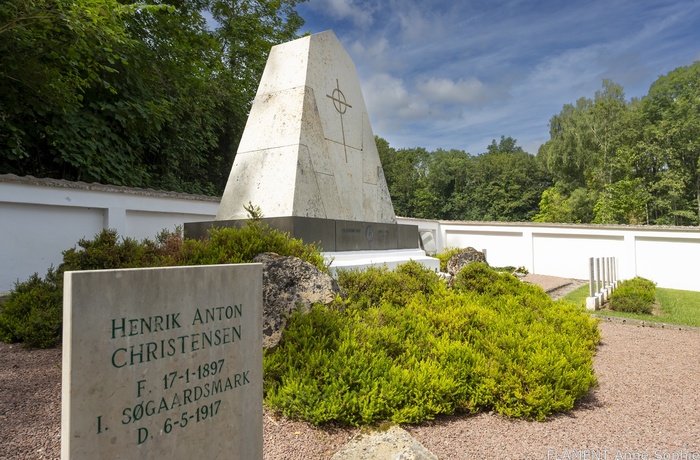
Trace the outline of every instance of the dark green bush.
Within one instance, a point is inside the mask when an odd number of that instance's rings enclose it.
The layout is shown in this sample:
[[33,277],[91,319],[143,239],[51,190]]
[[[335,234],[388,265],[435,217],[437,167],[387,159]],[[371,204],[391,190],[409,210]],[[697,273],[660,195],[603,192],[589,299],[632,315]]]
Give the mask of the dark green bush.
[[387,301],[400,304],[408,302],[413,295],[419,292],[427,294],[441,281],[438,275],[430,270],[426,270],[418,263],[412,261],[402,265],[391,271],[381,267],[370,267],[364,270],[339,271],[337,276],[339,284],[344,287],[350,303],[368,305],[378,304],[383,301]]
[[41,348],[55,346],[60,340],[62,325],[62,305],[63,273],[67,271],[185,265],[222,264],[250,262],[259,252],[273,252],[302,258],[322,269],[327,271],[322,254],[312,245],[306,245],[286,234],[253,221],[241,229],[212,229],[210,239],[203,241],[183,239],[179,230],[161,232],[154,241],[147,239],[141,242],[128,238],[120,238],[115,230],[104,230],[91,240],[81,239],[76,246],[63,252],[63,261],[57,270],[50,269],[44,280],[36,274],[25,283],[18,283],[9,297],[0,307],[0,340],[7,342],[21,342],[28,346]]
[[610,309],[615,311],[644,314],[651,314],[653,309],[653,305],[656,299],[655,283],[649,280],[639,277],[628,280],[622,281],[616,288],[611,295],[609,301]]
[[328,271],[324,258],[319,249],[313,244],[306,244],[300,240],[292,238],[286,233],[273,229],[256,221],[251,220],[249,224],[239,229],[227,228],[212,229],[208,240],[200,240],[186,239],[183,244],[180,265],[197,265],[243,263],[249,262],[257,255],[263,252],[273,252],[280,255],[298,257],[307,261],[323,271]]
[[56,346],[59,342],[62,322],[62,275],[59,277],[56,271],[51,267],[44,279],[35,274],[27,281],[15,284],[15,289],[1,306],[0,317],[0,340],[7,342],[21,342],[30,347],[45,348]]
[[168,265],[174,265],[177,260],[168,257],[166,247],[169,238],[178,239],[179,233],[162,232],[156,243],[149,240],[139,242],[132,238],[120,238],[114,229],[105,229],[91,240],[81,239],[77,244],[79,248],[72,248],[63,252],[63,263],[58,267],[61,274],[66,271],[129,268],[148,267]]
[[[343,308],[316,307],[309,315],[295,315],[285,331],[280,346],[265,353],[265,402],[290,417],[299,417],[316,424],[334,421],[352,425],[367,424],[386,419],[399,423],[415,423],[443,414],[492,410],[509,416],[542,419],[554,412],[567,410],[595,384],[591,358],[599,338],[597,324],[573,304],[553,301],[539,289],[476,267],[485,277],[507,285],[501,296],[481,290],[449,289],[428,271],[411,264],[394,273],[382,268],[365,272],[346,272],[339,281],[349,295]],[[419,271],[422,282],[405,284],[407,292],[403,294],[396,288],[386,289],[396,282],[405,282],[402,274]]]

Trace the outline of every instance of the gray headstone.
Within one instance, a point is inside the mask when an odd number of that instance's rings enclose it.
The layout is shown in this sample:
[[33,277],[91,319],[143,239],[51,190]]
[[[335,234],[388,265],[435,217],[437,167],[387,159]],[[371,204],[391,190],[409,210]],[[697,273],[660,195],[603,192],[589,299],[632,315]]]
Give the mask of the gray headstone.
[[64,314],[62,412],[62,459],[258,459],[262,458],[262,268],[260,264],[229,265],[67,272],[64,279]]

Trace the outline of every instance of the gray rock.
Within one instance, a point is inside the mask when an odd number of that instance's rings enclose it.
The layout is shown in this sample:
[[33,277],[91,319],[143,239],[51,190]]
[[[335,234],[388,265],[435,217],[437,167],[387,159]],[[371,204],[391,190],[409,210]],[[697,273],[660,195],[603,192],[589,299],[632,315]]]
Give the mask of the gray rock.
[[397,426],[393,426],[389,430],[373,432],[347,444],[330,459],[332,460],[438,460],[437,456],[429,451],[406,431]]
[[472,247],[467,247],[450,258],[447,263],[447,271],[450,275],[454,276],[465,266],[471,263],[479,261],[482,262],[487,262],[483,252],[477,250]]
[[279,343],[284,329],[291,315],[299,305],[303,312],[308,312],[315,303],[331,304],[340,290],[339,286],[333,278],[306,261],[295,257],[283,256],[273,253],[260,253],[252,261],[263,264],[263,348],[273,348]]

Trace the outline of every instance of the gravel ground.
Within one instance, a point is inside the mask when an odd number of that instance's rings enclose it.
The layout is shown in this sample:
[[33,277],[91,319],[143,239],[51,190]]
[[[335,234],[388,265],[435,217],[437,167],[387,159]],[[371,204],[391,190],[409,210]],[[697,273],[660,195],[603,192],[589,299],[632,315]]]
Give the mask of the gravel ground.
[[[594,365],[599,381],[598,387],[570,413],[554,416],[543,422],[512,420],[493,414],[445,417],[433,422],[405,428],[441,459],[501,458],[520,459],[561,459],[568,458],[700,460],[700,331],[652,328],[606,322],[600,324],[603,338],[596,355]],[[0,459],[60,459],[60,349],[28,351],[18,346],[0,343]],[[264,459],[328,459],[350,439],[360,434],[359,430],[334,427],[319,429],[302,422],[287,420],[264,412]]]

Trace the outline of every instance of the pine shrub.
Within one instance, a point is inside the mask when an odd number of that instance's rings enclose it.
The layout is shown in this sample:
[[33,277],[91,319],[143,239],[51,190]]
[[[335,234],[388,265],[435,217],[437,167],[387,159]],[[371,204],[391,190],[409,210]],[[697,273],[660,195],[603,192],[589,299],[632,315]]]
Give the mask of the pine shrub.
[[1,306],[0,315],[0,339],[4,342],[20,342],[29,347],[40,348],[49,348],[57,345],[60,337],[62,322],[62,277],[51,267],[44,279],[35,274],[26,281],[16,283],[13,291]]
[[66,271],[129,268],[186,265],[223,264],[250,262],[259,252],[275,252],[281,255],[296,256],[308,261],[323,270],[327,270],[323,256],[317,248],[290,237],[288,234],[273,230],[253,220],[241,229],[212,229],[210,239],[201,241],[182,238],[181,230],[177,229],[173,232],[164,229],[154,240],[146,239],[140,242],[131,238],[120,238],[115,230],[104,230],[91,239],[81,239],[76,246],[63,252],[63,261],[57,270],[50,269],[44,279],[36,273],[26,282],[16,284],[15,288],[8,298],[0,307],[0,340],[7,342],[20,342],[29,347],[45,348],[54,346],[60,342],[62,322],[63,275]]
[[294,256],[305,260],[323,271],[327,272],[328,268],[320,251],[314,244],[305,244],[302,240],[291,238],[289,234],[269,227],[257,221],[249,221],[248,225],[239,228],[215,228],[210,231],[208,239],[202,240],[186,239],[183,244],[180,265],[196,265],[246,263],[251,261],[257,255],[264,252],[273,252],[283,256]]
[[[316,424],[335,422],[351,425],[369,424],[388,419],[398,423],[415,423],[431,419],[440,414],[467,413],[490,409],[508,416],[541,420],[551,413],[569,410],[596,382],[592,367],[592,356],[599,337],[596,322],[571,303],[553,301],[540,289],[480,267],[473,268],[486,283],[495,282],[500,288],[470,290],[465,285],[450,290],[431,272],[412,262],[394,272],[383,269],[372,269],[366,272],[346,272],[338,280],[349,295],[342,308],[316,306],[309,315],[295,315],[288,326],[278,347],[265,353],[265,402],[289,417],[298,417]],[[423,283],[406,283],[406,293],[390,286],[410,273],[419,273]]]
[[609,302],[610,309],[621,312],[645,314],[651,314],[653,310],[653,306],[656,299],[655,283],[647,279],[636,277],[633,279],[622,281],[611,294]]

